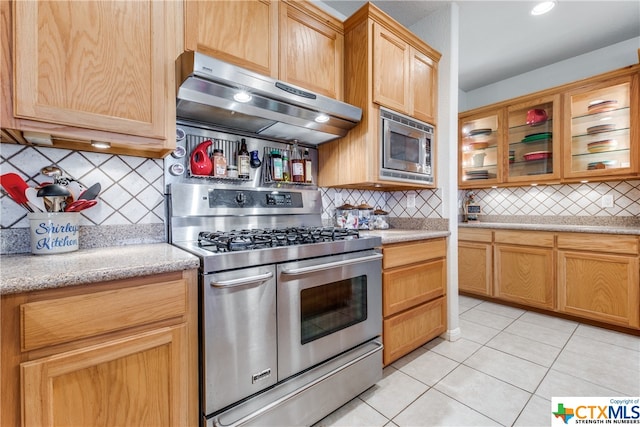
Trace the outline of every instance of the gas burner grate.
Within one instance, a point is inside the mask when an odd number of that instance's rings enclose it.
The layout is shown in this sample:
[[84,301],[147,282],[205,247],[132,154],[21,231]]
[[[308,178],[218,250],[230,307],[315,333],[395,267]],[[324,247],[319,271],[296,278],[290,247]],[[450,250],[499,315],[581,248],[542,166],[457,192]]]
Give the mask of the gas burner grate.
[[359,238],[358,230],[350,229],[342,229],[330,227],[293,227],[278,229],[260,229],[207,232],[200,232],[198,236],[198,245],[214,252],[229,252],[295,245],[320,243],[341,240],[355,239]]

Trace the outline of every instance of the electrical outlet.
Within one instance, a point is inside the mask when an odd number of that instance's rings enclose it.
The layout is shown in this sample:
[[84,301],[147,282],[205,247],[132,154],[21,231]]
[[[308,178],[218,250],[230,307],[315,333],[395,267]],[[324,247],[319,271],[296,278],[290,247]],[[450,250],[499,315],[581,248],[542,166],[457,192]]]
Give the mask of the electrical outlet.
[[337,207],[343,205],[343,197],[341,192],[335,192],[334,195],[334,205]]
[[601,199],[601,207],[604,208],[610,208],[614,207],[614,203],[613,196],[611,195],[603,195]]
[[406,200],[407,208],[415,208],[416,206],[416,198],[415,194],[408,194]]

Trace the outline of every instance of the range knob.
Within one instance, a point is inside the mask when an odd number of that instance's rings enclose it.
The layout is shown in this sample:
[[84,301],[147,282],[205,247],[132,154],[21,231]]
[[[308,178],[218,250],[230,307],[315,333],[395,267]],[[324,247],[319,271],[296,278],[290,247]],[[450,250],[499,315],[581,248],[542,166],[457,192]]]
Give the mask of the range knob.
[[236,194],[235,200],[238,205],[243,205],[246,203],[247,199],[247,198],[245,194],[246,193],[240,192]]

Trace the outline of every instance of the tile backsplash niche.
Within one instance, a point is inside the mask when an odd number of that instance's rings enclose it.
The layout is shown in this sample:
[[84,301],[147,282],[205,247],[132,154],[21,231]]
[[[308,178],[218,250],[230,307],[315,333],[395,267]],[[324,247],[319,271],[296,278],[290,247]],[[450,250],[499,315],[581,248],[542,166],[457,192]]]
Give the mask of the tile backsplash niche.
[[474,193],[474,199],[481,205],[483,214],[478,217],[480,222],[511,222],[565,224],[603,226],[608,225],[631,226],[640,226],[640,180],[631,180],[627,181],[616,181],[554,185],[545,185],[459,191],[460,207],[470,191]]
[[[0,174],[14,172],[24,178],[31,187],[52,180],[39,172],[45,166],[56,165],[86,187],[99,182],[102,188],[98,205],[81,212],[79,248],[165,242],[165,212],[163,180],[163,160],[52,148],[2,143],[0,147]],[[442,219],[442,190],[402,191],[390,192],[321,188],[324,210],[322,218],[324,224],[332,225],[336,207],[344,203],[357,205],[365,203],[389,212],[392,227],[409,227],[447,229],[447,220]],[[5,254],[30,252],[29,224],[26,210],[11,200],[5,193],[0,195],[0,253]]]
[[[166,242],[164,225],[163,160],[43,147],[1,143],[0,148],[0,174],[12,172],[21,176],[32,187],[45,182],[51,182],[52,178],[39,173],[44,166],[56,165],[85,187],[100,183],[101,191],[98,204],[81,212],[79,248],[85,248],[131,244]],[[0,196],[0,254],[30,252],[29,224],[26,210],[12,200],[3,192]]]

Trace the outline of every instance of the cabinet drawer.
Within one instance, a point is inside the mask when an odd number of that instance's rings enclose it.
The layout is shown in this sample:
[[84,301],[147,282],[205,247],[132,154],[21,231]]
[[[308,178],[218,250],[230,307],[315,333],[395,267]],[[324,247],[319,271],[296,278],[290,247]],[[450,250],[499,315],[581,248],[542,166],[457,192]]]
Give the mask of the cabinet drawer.
[[383,245],[383,269],[391,268],[434,259],[446,257],[446,242],[444,238],[439,239],[426,240],[411,242]]
[[444,259],[440,259],[435,261],[404,267],[398,268],[388,272],[383,272],[383,313],[384,317],[397,313],[445,294],[446,278],[446,263]]
[[458,236],[459,240],[480,242],[491,243],[493,236],[493,231],[488,229],[479,229],[459,228],[458,232]]
[[21,326],[21,349],[26,351],[88,337],[184,315],[186,311],[186,280],[178,280],[135,287],[104,291],[49,300],[25,303],[20,306]]
[[383,342],[384,346],[383,357],[384,366],[388,364],[419,347],[442,333],[446,330],[446,297],[441,297],[434,301],[420,305],[412,309],[391,317],[383,321]]
[[558,235],[558,248],[563,249],[585,250],[590,251],[628,254],[637,255],[639,250],[638,236],[618,235],[595,234],[577,233],[562,233]]
[[534,246],[553,247],[554,243],[554,233],[537,231],[526,231],[504,230],[495,230],[494,235],[495,243],[502,243],[529,246]]

